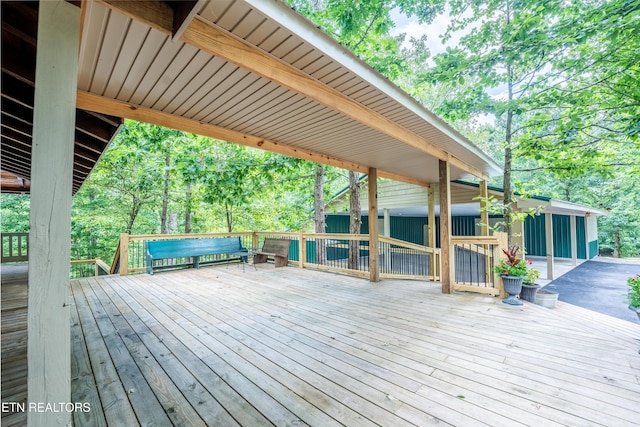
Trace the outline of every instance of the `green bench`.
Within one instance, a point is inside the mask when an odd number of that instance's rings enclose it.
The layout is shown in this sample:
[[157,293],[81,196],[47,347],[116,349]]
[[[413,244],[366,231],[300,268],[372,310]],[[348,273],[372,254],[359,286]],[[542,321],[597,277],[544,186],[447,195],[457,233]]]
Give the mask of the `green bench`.
[[[199,268],[200,262],[200,257],[208,255],[226,255],[227,257],[223,261],[229,262],[232,259],[236,259],[246,263],[249,252],[242,245],[240,237],[226,237],[224,238],[209,238],[177,240],[165,240],[151,241],[147,242],[146,257],[146,265],[148,274],[153,274],[154,269],[171,268],[182,266],[193,265],[193,268]],[[154,266],[154,261],[162,259],[174,259],[176,258],[192,258],[192,263],[166,266]],[[234,256],[238,258],[230,258]]]
[[266,238],[261,250],[253,252],[253,260],[254,264],[263,263],[267,262],[268,258],[274,258],[275,267],[280,267],[287,266],[289,261],[290,240],[284,239]]

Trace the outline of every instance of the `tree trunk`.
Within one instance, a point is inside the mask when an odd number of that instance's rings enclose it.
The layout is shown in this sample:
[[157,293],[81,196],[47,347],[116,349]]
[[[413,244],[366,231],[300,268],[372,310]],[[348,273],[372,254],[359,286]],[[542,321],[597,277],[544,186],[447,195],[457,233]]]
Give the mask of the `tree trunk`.
[[620,258],[620,232],[621,231],[618,230],[614,231],[614,242],[613,257],[616,258]]
[[[361,226],[361,216],[360,195],[359,172],[349,171],[349,185],[350,207],[350,234],[359,234]],[[349,248],[348,269],[358,269],[360,250],[359,251],[360,242],[356,240],[349,241]]]
[[233,220],[233,213],[232,211],[233,207],[231,206],[226,202],[225,201],[225,205],[226,219],[228,232],[230,233],[232,232]]
[[137,197],[133,196],[133,201],[131,209],[129,215],[129,217],[125,232],[127,234],[132,234],[132,228],[134,224],[136,218],[140,210],[141,206],[141,205]]
[[[508,106],[506,121],[505,144],[505,158],[503,182],[503,189],[504,193],[503,202],[503,214],[504,230],[507,235],[508,245],[512,246],[513,230],[512,224],[513,220],[512,214],[514,207],[511,186],[512,156],[512,131],[513,111]],[[507,64],[508,82],[508,101],[511,102],[513,98],[513,87],[511,66]]]
[[186,188],[185,197],[185,231],[184,229],[185,234],[189,234],[192,230],[192,226],[191,222],[192,218],[191,213],[191,197],[192,195],[191,184],[187,184]]
[[[326,224],[325,223],[324,189],[324,166],[320,164],[317,164],[315,169],[314,192],[315,224],[315,233],[325,233]],[[318,239],[316,242],[316,263],[320,265],[326,264],[326,243],[324,239]]]
[[165,155],[165,166],[163,188],[163,199],[161,217],[161,234],[169,234],[168,219],[168,208],[169,192],[170,172],[171,160],[170,153],[168,150]]

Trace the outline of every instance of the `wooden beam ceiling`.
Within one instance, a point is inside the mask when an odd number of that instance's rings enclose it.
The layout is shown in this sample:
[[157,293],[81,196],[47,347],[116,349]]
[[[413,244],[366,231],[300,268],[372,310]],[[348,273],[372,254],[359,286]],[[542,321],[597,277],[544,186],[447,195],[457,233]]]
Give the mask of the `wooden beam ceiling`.
[[[196,18],[192,20],[180,39],[184,42],[270,80],[280,85],[303,95],[356,121],[416,148],[429,155],[449,162],[453,166],[483,179],[489,178],[484,172],[453,156],[425,139],[315,79],[307,74],[269,54],[256,48],[243,40],[211,23]],[[145,6],[132,4],[137,2],[123,2],[112,0],[100,0],[104,5],[135,20],[142,22],[167,34],[173,34],[174,11],[168,2],[145,2]]]
[[[2,111],[0,124],[2,128],[0,169],[14,175],[23,180],[29,180],[31,173],[31,150],[33,127],[33,116],[38,9],[38,2],[2,2],[2,70],[1,83]],[[123,119],[109,115],[76,110],[76,125],[74,154],[73,191],[76,192],[81,186],[121,125]],[[2,191],[10,191],[9,187],[2,186]]]
[[[99,113],[108,112],[122,117],[209,137],[282,154],[293,157],[368,174],[369,167],[329,157],[313,151],[303,150],[235,131],[162,112],[141,106],[119,101],[78,90],[77,97],[77,107],[81,109]],[[429,183],[386,172],[380,170],[379,175],[386,178],[428,187]]]

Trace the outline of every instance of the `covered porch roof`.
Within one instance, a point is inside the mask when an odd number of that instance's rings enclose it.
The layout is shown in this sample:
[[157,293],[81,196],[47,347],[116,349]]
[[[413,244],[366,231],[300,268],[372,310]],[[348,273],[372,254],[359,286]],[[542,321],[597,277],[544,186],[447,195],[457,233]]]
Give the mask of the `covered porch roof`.
[[[74,191],[78,190],[120,126],[122,117],[134,119],[367,173],[369,168],[376,168],[380,176],[423,185],[438,181],[438,159],[451,162],[451,179],[473,176],[484,178],[502,173],[500,167],[481,150],[299,14],[280,2],[257,0],[204,0],[183,2],[152,1],[148,2],[82,1],[82,29],[79,61],[74,168]],[[2,170],[29,180],[37,38],[37,2],[3,2],[2,59]]]

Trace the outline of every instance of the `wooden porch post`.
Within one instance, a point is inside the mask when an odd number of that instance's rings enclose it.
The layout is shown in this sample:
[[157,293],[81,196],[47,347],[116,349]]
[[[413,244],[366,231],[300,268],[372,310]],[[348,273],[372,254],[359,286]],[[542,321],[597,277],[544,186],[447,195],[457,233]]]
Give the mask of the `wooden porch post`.
[[[436,248],[436,244],[435,203],[435,192],[434,187],[432,184],[428,189],[428,240],[427,245],[432,248]],[[431,254],[429,258],[429,274],[433,276],[435,281],[436,263],[436,259],[435,254]]]
[[554,256],[553,233],[553,213],[545,213],[545,221],[546,243],[547,276],[546,279],[550,280],[554,280]]
[[[39,7],[32,154],[29,258],[28,301],[28,402],[55,405],[71,401],[71,374],[69,286],[72,179],[80,22],[80,9],[65,1],[41,1]],[[64,410],[57,412],[28,411],[28,426],[71,426],[72,415]]]
[[380,279],[380,275],[378,261],[378,223],[377,214],[378,210],[377,201],[377,168],[369,168],[368,179],[368,198],[369,228],[369,258],[370,280],[372,282],[378,282]]
[[480,200],[481,208],[481,231],[480,236],[489,236],[489,213],[487,209],[488,207],[488,184],[486,180],[481,180],[479,184],[480,188],[480,192],[481,202]]
[[450,201],[451,197],[450,180],[450,165],[448,161],[439,160],[439,174],[440,218],[441,266],[441,271],[442,293],[448,294],[453,293],[454,267],[452,263],[453,259],[451,249],[451,210]]

